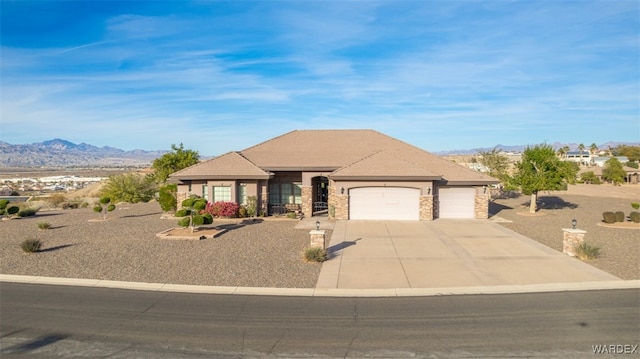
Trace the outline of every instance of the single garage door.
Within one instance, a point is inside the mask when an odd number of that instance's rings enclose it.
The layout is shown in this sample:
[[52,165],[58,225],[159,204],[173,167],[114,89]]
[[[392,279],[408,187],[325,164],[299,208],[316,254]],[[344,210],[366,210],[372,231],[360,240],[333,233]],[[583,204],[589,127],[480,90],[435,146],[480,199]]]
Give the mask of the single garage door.
[[438,189],[439,203],[439,218],[475,218],[475,189],[472,187],[441,187]]
[[413,188],[387,187],[366,187],[362,188],[354,188],[349,191],[349,218],[353,220],[419,220],[419,202],[420,190]]

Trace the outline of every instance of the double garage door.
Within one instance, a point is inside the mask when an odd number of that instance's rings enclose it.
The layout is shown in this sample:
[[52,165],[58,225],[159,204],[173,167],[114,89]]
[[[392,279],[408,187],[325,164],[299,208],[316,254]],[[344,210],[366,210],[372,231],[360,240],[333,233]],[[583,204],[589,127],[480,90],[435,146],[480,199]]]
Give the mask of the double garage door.
[[353,220],[419,220],[419,204],[420,190],[413,188],[389,187],[366,187],[362,188],[354,188],[349,191],[349,218]]
[[[391,187],[364,187],[351,189],[349,193],[349,218],[353,220],[419,220],[420,206],[420,190],[413,188]],[[438,218],[464,218],[473,219],[475,215],[475,189],[471,187],[438,187]]]

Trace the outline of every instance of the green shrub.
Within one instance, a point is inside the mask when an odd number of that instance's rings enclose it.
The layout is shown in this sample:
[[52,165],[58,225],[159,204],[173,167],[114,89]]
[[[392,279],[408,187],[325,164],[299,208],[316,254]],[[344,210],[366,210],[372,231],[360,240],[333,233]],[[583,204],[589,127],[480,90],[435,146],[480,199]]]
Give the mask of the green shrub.
[[612,212],[603,212],[603,221],[606,223],[612,223],[616,222],[616,218],[614,213]]
[[287,214],[287,218],[294,219],[296,218],[296,213],[294,212],[288,212]]
[[9,200],[5,199],[0,199],[0,210],[5,210],[10,202]]
[[632,202],[631,204],[632,208],[637,210],[640,209],[640,203],[636,202]]
[[243,218],[247,217],[248,213],[247,208],[245,206],[241,206],[238,210],[238,216],[239,218]]
[[158,201],[161,207],[164,212],[175,211],[177,208],[177,201],[176,197],[177,191],[177,184],[169,184],[164,186],[160,187],[158,195]]
[[211,214],[207,213],[206,213],[201,216],[204,218],[204,223],[205,225],[212,224],[213,222],[213,218]]
[[631,212],[629,216],[630,221],[634,222],[635,223],[640,223],[640,212],[634,211],[635,212]]
[[624,212],[620,211],[616,211],[618,212],[615,212],[615,221],[618,222],[624,222],[625,220],[625,216]]
[[195,226],[199,226],[204,224],[204,218],[202,215],[196,214],[195,216],[194,214],[192,221],[193,219],[192,225]]
[[44,230],[49,229],[51,228],[51,224],[47,222],[38,222],[37,225],[38,229]]
[[110,176],[104,183],[100,192],[102,196],[110,198],[112,202],[116,203],[123,202],[131,203],[148,202],[153,198],[156,191],[156,186],[150,178],[136,173],[128,173],[126,174],[122,174]]
[[102,206],[98,205],[97,205],[93,207],[93,211],[97,213],[100,213],[102,210]]
[[185,227],[183,228],[189,227],[190,223],[190,217],[183,217],[178,221],[178,225],[181,227]]
[[17,212],[17,216],[21,218],[26,217],[35,216],[37,211],[36,209],[32,208],[25,208],[27,209],[20,210]]
[[11,216],[14,215],[16,215],[20,210],[20,208],[16,206],[11,206],[6,209],[6,213]]
[[576,255],[579,259],[584,260],[589,260],[598,258],[600,255],[600,247],[592,246],[588,245],[588,244],[583,242],[578,246],[575,249]]
[[188,209],[184,209],[184,208],[177,211],[176,210],[175,216],[178,217],[185,217],[190,215],[191,211]]
[[42,244],[40,240],[36,239],[27,239],[21,243],[21,247],[23,251],[28,253],[32,253],[40,251]]
[[304,259],[308,262],[322,262],[326,260],[327,258],[327,251],[324,249],[320,247],[315,246],[313,247],[309,247],[304,250]]

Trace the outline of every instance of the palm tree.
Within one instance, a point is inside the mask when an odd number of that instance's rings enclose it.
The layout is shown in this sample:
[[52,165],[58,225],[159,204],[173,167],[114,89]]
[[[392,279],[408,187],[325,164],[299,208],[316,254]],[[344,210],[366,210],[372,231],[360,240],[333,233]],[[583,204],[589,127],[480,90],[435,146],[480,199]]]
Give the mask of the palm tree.
[[598,146],[594,143],[593,142],[590,146],[590,152],[593,156],[594,155],[598,152]]
[[580,165],[582,165],[583,164],[582,157],[583,152],[585,148],[585,145],[582,143],[581,142],[578,146],[578,148],[580,152]]
[[563,152],[565,156],[565,160],[566,158],[566,157],[570,149],[571,148],[567,145],[566,145],[562,148],[563,150]]

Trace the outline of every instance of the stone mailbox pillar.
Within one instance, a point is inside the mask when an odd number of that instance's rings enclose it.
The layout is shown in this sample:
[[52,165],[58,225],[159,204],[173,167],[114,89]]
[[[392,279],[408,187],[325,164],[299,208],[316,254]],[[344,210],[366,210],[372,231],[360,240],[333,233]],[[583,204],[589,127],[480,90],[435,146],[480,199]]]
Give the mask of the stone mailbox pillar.
[[576,248],[584,243],[584,237],[587,232],[583,230],[577,229],[563,229],[563,253],[573,257],[576,256]]
[[312,230],[309,232],[310,236],[310,245],[313,247],[318,246],[326,250],[325,245],[325,230]]

